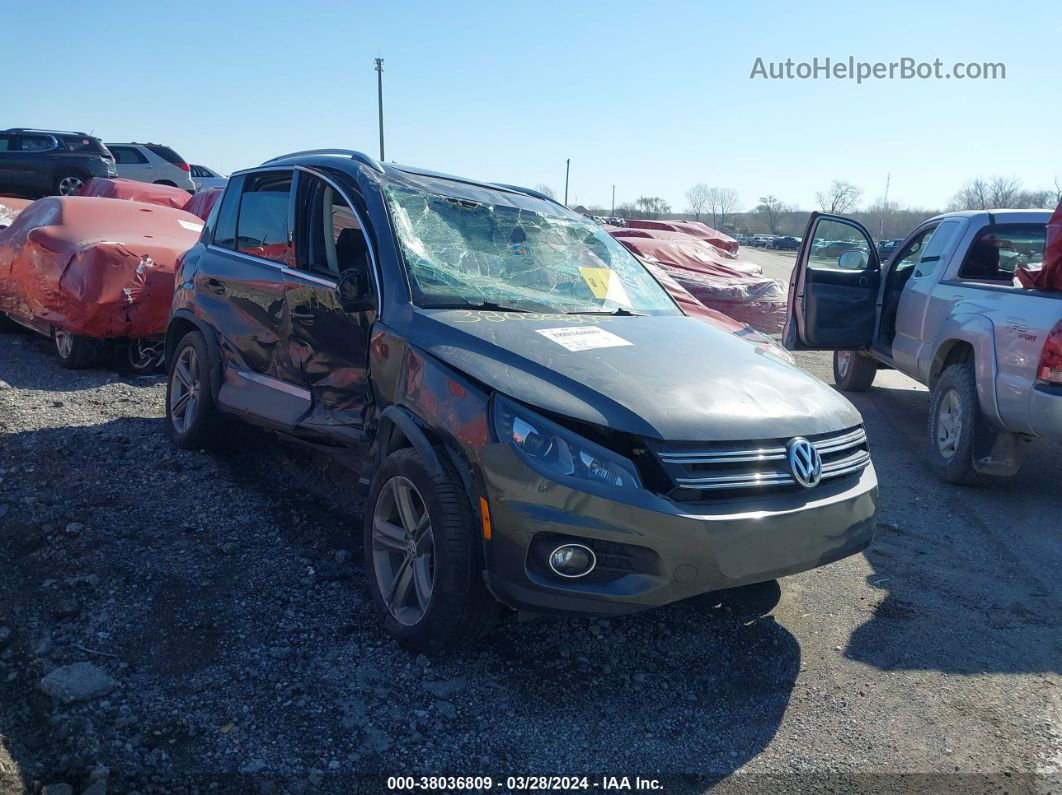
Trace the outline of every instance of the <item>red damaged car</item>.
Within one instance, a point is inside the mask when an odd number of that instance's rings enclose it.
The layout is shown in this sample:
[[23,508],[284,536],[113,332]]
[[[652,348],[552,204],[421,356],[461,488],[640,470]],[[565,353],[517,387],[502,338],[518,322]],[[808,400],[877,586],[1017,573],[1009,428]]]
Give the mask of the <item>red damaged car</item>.
[[0,325],[20,325],[53,338],[60,364],[69,368],[91,368],[116,347],[126,349],[130,368],[148,372],[161,364],[168,309],[173,294],[175,266],[179,257],[197,242],[202,228],[201,218],[179,209],[129,200],[78,196],[43,198],[24,207],[0,233]]

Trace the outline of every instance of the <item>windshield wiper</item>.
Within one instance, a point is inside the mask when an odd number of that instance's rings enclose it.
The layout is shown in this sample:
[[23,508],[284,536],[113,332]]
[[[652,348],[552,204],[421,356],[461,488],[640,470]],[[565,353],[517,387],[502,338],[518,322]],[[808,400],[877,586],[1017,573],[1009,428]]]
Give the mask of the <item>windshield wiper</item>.
[[524,313],[528,313],[528,310],[511,307],[492,302],[483,302],[481,303],[463,303],[441,304],[433,304],[423,307],[429,309],[467,309],[503,312]]
[[639,313],[635,313],[622,307],[619,307],[613,310],[601,310],[579,311],[573,311],[565,314],[576,315],[582,314],[593,315],[627,316],[629,317],[640,316],[645,316]]

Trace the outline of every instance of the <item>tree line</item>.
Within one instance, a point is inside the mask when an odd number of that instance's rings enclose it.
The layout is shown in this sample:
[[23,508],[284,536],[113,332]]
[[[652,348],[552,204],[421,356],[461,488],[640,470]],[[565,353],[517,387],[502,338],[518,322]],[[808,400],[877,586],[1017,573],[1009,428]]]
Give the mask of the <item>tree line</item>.
[[[928,208],[901,206],[899,202],[880,197],[861,205],[863,191],[852,183],[839,179],[815,194],[818,209],[824,212],[847,215],[861,222],[876,236],[883,239],[902,237],[923,220],[944,211],[1017,208],[1039,208],[1052,209],[1062,202],[1062,178],[1055,178],[1052,188],[1026,189],[1020,179],[999,176],[978,177],[963,184],[953,196],[944,210]],[[628,219],[656,219],[666,216],[701,221],[726,232],[752,234],[799,235],[803,233],[809,213],[772,194],[761,196],[752,207],[743,208],[738,193],[734,189],[698,183],[686,190],[684,211],[675,212],[667,201],[658,196],[647,195],[615,206],[616,215]],[[592,207],[587,209],[593,215],[610,216],[610,208]],[[552,194],[546,186],[539,186]]]

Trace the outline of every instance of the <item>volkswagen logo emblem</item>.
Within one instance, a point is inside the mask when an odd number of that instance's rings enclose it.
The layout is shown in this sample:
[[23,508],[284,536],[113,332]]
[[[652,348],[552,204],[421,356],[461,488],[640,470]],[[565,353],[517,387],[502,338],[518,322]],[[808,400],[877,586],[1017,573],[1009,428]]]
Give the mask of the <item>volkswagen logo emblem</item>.
[[788,464],[794,478],[798,484],[806,488],[813,488],[819,484],[822,474],[822,464],[820,455],[812,443],[801,437],[791,439],[787,445],[787,458]]

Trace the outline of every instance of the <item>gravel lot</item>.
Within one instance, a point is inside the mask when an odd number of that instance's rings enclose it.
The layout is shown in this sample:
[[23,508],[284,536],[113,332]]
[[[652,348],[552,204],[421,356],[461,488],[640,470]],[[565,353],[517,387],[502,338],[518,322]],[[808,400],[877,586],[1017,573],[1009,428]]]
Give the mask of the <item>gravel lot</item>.
[[[56,366],[46,339],[6,334],[0,344],[0,791],[82,792],[281,791],[383,792],[386,774],[624,773],[666,777],[668,792],[696,792],[719,780],[724,791],[788,788],[1060,791],[1062,767],[1062,495],[1062,452],[1034,444],[1023,478],[975,491],[935,482],[922,455],[926,391],[895,373],[883,373],[875,390],[854,399],[866,419],[884,496],[879,535],[868,553],[775,583],[712,595],[629,618],[606,620],[509,619],[477,651],[437,660],[405,654],[382,633],[367,604],[352,478],[321,457],[249,429],[222,455],[177,451],[163,436],[161,377],[131,379],[103,370],[70,373]],[[826,356],[802,356],[807,369],[830,382]]]

